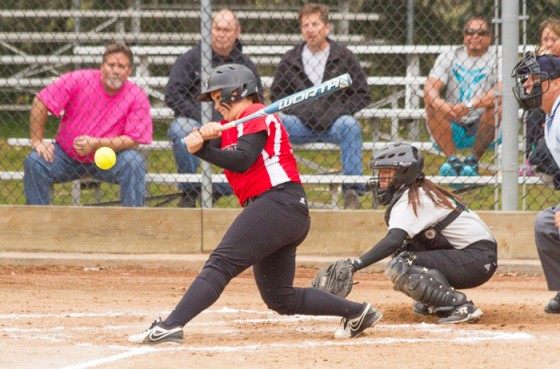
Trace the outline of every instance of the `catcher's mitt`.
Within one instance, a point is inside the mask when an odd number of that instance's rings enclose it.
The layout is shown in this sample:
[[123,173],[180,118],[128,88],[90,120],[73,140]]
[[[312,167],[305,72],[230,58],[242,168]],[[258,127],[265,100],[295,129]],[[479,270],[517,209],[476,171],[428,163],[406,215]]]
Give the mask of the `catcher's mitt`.
[[316,275],[312,282],[312,287],[322,290],[341,297],[346,297],[351,291],[353,284],[353,276],[355,269],[352,263],[351,259],[342,259],[322,270]]

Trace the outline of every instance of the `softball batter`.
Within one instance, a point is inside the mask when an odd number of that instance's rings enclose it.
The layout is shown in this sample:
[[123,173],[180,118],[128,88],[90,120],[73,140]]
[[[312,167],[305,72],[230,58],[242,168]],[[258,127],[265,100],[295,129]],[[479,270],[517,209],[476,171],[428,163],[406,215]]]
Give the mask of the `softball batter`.
[[135,343],[152,344],[164,342],[182,342],[184,326],[216,301],[230,280],[252,266],[255,280],[262,298],[267,307],[283,315],[329,315],[342,317],[343,327],[335,332],[336,338],[351,338],[359,336],[365,329],[372,326],[383,316],[368,303],[358,303],[312,288],[293,288],[296,250],[308,234],[310,222],[306,196],[302,185],[286,131],[277,115],[271,115],[251,120],[235,128],[221,132],[219,126],[248,115],[264,107],[259,100],[257,92],[257,81],[252,71],[244,66],[230,63],[216,68],[211,72],[202,92],[197,98],[201,101],[213,101],[216,108],[224,118],[220,123],[212,122],[192,131],[184,140],[188,151],[202,159],[223,168],[226,176],[243,208],[179,303],[165,320],[156,320],[149,329],[140,334],[129,336],[129,341]]

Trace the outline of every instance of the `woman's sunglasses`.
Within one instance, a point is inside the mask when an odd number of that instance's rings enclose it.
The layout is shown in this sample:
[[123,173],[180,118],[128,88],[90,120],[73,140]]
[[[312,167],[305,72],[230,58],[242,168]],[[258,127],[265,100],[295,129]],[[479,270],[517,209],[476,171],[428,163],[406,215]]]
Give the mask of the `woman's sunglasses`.
[[464,34],[468,36],[474,36],[475,34],[482,37],[484,36],[488,36],[490,33],[489,31],[480,29],[468,29],[464,31]]

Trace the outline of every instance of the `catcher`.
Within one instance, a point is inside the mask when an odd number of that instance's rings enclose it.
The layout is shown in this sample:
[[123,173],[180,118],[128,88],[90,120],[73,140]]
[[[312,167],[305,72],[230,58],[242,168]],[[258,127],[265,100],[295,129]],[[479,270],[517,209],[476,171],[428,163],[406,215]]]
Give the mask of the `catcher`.
[[422,171],[424,159],[418,149],[407,144],[392,144],[376,154],[368,166],[374,170],[371,183],[375,196],[381,205],[387,205],[385,221],[388,226],[388,234],[367,252],[358,258],[341,260],[321,271],[312,282],[313,287],[328,291],[339,296],[346,296],[351,290],[353,273],[392,255],[392,260],[388,263],[386,272],[395,289],[414,299],[413,312],[419,315],[437,315],[440,323],[476,322],[483,314],[464,293],[456,290],[480,286],[491,278],[497,267],[497,244],[489,229],[477,215],[463,205],[455,195],[426,179]]

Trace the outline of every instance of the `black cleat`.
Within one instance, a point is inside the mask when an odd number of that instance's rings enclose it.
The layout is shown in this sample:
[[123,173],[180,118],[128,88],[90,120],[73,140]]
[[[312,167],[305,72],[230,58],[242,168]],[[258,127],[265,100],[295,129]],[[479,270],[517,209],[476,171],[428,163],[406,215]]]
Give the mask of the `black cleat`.
[[453,309],[449,307],[445,307],[437,308],[424,303],[417,300],[413,305],[413,311],[416,315],[423,316],[436,316],[441,318],[446,317],[452,313]]
[[477,321],[481,318],[483,314],[482,310],[478,309],[471,301],[469,301],[453,309],[448,316],[439,320],[438,323],[443,324],[455,324],[464,322],[473,323]]
[[355,338],[361,335],[366,328],[372,327],[382,318],[382,314],[374,308],[368,303],[363,303],[364,308],[358,317],[352,319],[348,318],[342,318],[343,328],[337,330],[334,335],[334,338],[340,339]]
[[551,314],[560,314],[560,292],[558,292],[558,293],[555,297],[551,299],[547,305],[545,307],[545,312]]
[[131,343],[146,344],[157,344],[165,342],[183,343],[183,331],[182,327],[174,327],[168,328],[164,327],[161,318],[159,319],[153,322],[149,329],[139,334],[129,336],[127,340]]

